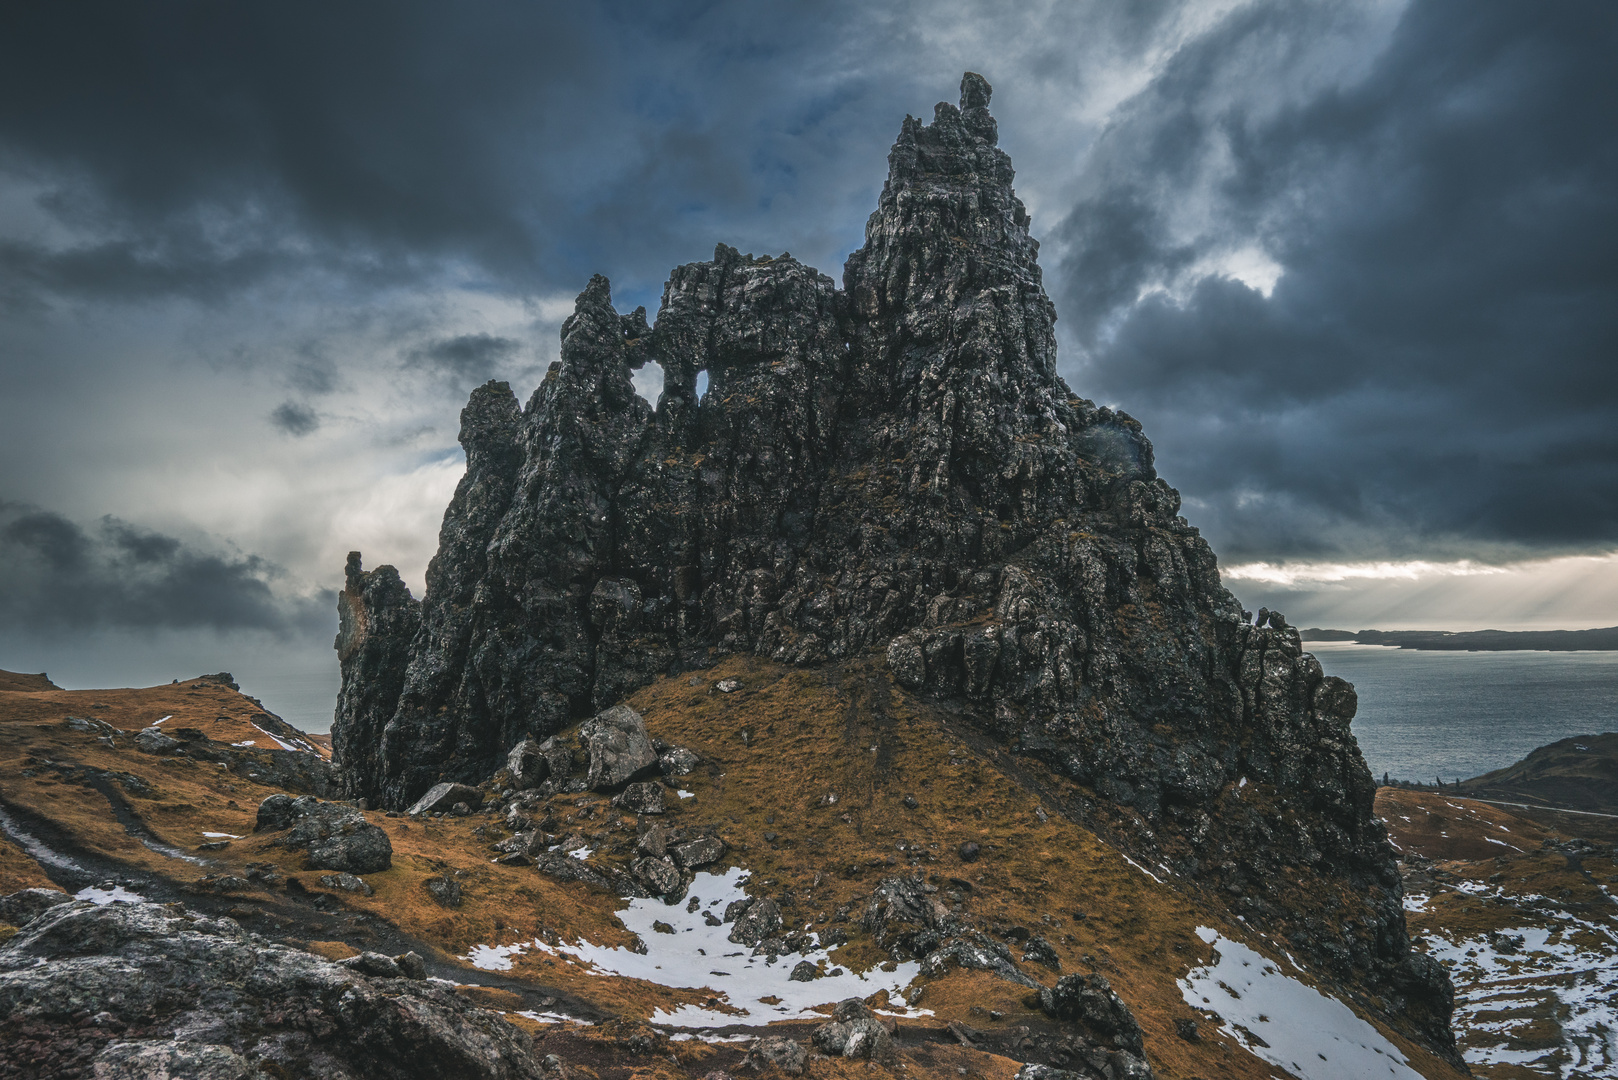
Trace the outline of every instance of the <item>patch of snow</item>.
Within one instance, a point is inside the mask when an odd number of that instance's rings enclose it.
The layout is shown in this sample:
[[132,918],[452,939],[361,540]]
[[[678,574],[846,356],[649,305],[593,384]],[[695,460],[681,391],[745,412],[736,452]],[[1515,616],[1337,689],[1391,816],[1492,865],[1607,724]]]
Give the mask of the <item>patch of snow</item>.
[[41,864],[83,873],[83,868],[73,860],[52,850],[21,827],[4,809],[0,807],[0,833],[3,833]]
[[168,720],[173,718],[172,714],[164,717],[154,722],[151,726],[156,727],[160,725]]
[[1426,905],[1431,900],[1429,896],[1417,894],[1406,894],[1402,900],[1403,909],[1408,912],[1421,912],[1426,910]]
[[1217,1014],[1221,1030],[1258,1057],[1293,1073],[1302,1080],[1350,1080],[1386,1076],[1415,1080],[1421,1075],[1410,1067],[1404,1053],[1346,1005],[1285,974],[1261,954],[1206,927],[1198,927],[1198,937],[1215,947],[1214,964],[1194,969],[1178,982],[1185,1002],[1194,1009]]
[[1164,884],[1164,882],[1149,870],[1132,859],[1126,854],[1119,852],[1122,858],[1131,865],[1145,874],[1158,884]]
[[681,789],[677,789],[676,794],[682,799],[688,799],[696,797],[694,792]]
[[585,860],[593,853],[593,849],[586,847],[580,847],[567,853],[577,860]]
[[512,957],[521,955],[528,947],[524,944],[519,943],[507,946],[475,945],[464,958],[479,970],[500,971],[510,970],[512,966]]
[[[734,924],[708,925],[702,917],[703,906],[688,912],[683,905],[665,905],[660,898],[631,898],[617,916],[626,929],[637,936],[646,953],[580,941],[552,946],[540,939],[501,946],[478,945],[462,958],[484,970],[509,970],[513,959],[529,951],[561,957],[586,966],[591,975],[642,979],[667,987],[710,990],[724,1008],[689,1005],[654,1012],[652,1023],[682,1028],[726,1027],[759,1015],[765,1021],[819,1016],[814,1009],[853,996],[864,998],[885,989],[898,1017],[932,1016],[930,1010],[909,1008],[902,994],[919,972],[918,961],[896,965],[892,972],[878,967],[862,974],[835,966],[832,949],[814,947],[802,954],[782,956],[775,963],[727,940]],[[690,889],[708,908],[747,897],[742,887],[749,875],[740,867],[718,873],[698,872]],[[808,982],[791,982],[790,971],[805,959],[829,974]],[[674,934],[654,932],[654,921],[672,926]],[[780,999],[768,1004],[762,998]]]
[[289,751],[311,753],[315,752],[312,746],[299,739],[295,744],[287,742],[256,724],[251,724],[264,735],[276,743],[279,748]]
[[562,1013],[551,1011],[522,1010],[514,1014],[536,1022],[545,1023],[574,1022],[584,1024],[591,1023]]
[[200,835],[210,839],[238,839],[242,836],[221,832],[204,832]]
[[146,898],[139,894],[126,890],[122,885],[115,885],[110,889],[98,887],[87,887],[74,894],[77,899],[86,900],[98,905],[104,905],[116,902],[144,902]]
[[1245,788],[1248,783],[1247,777],[1243,776],[1239,779],[1238,788]]
[[239,747],[256,747],[256,739],[248,739],[246,740],[232,743],[231,745]]

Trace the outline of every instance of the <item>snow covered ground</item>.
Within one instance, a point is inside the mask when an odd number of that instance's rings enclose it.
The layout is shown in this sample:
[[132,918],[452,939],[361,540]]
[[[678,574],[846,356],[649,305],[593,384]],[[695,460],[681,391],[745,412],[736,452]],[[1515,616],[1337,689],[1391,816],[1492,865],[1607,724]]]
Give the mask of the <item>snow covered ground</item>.
[[[745,898],[746,871],[735,867],[722,873],[697,873],[686,902],[669,907],[659,899],[633,899],[617,914],[625,927],[638,936],[646,952],[600,946],[587,941],[551,946],[539,939],[498,946],[477,945],[462,958],[484,970],[509,970],[514,959],[531,951],[550,953],[588,966],[594,975],[636,978],[675,988],[708,988],[725,1008],[691,1005],[654,1013],[652,1022],[685,1028],[719,1027],[739,1023],[761,1023],[811,1014],[814,1007],[887,990],[896,1016],[930,1016],[930,1011],[908,1008],[902,994],[919,972],[919,963],[889,964],[860,974],[837,965],[833,948],[780,957],[775,963],[727,940],[733,924],[708,925],[704,912],[720,917],[729,903]],[[805,982],[790,981],[789,974],[804,959],[819,967],[822,977]]]
[[1287,975],[1264,956],[1203,926],[1197,934],[1216,949],[1214,964],[1191,970],[1179,983],[1183,998],[1194,1010],[1216,1013],[1222,1031],[1242,1043],[1250,1052],[1304,1080],[1374,1080],[1378,1077],[1420,1080],[1402,1052],[1348,1006]]
[[[1542,901],[1541,897],[1514,897],[1520,906],[1530,907],[1534,924],[1472,937],[1431,933],[1424,938],[1429,953],[1447,965],[1457,989],[1455,1024],[1467,1062],[1472,1066],[1519,1065],[1569,1078],[1618,1076],[1618,936],[1611,923],[1582,918]],[[1545,1018],[1553,1018],[1560,1032],[1546,1031]]]

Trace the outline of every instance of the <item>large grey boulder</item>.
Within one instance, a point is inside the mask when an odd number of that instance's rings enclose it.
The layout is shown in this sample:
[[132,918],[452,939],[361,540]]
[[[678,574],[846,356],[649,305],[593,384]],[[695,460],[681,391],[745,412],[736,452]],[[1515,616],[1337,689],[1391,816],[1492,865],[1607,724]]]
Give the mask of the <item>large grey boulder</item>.
[[606,790],[618,788],[657,768],[658,758],[642,717],[629,706],[620,704],[601,712],[580,727],[579,733],[589,752],[589,770],[585,781],[591,790]]
[[476,808],[482,803],[482,793],[477,789],[465,784],[450,782],[441,782],[431,788],[408,809],[407,813],[413,815],[417,814],[449,812],[457,803],[463,803],[472,808]]
[[273,845],[306,851],[310,869],[340,871],[356,874],[377,873],[391,868],[392,842],[383,829],[366,821],[363,814],[353,808],[339,803],[323,802],[311,796],[290,799],[283,795],[274,795],[261,802],[255,832],[288,830],[286,835],[272,841]]
[[494,1013],[476,1007],[440,983],[397,976],[419,972],[419,958],[366,955],[343,965],[251,935],[232,920],[204,917],[176,905],[118,903],[102,906],[78,900],[53,907],[0,947],[0,1076],[78,1076],[124,1080],[249,1080],[272,1076],[392,1080],[507,1080],[542,1076],[542,1065],[529,1037]]

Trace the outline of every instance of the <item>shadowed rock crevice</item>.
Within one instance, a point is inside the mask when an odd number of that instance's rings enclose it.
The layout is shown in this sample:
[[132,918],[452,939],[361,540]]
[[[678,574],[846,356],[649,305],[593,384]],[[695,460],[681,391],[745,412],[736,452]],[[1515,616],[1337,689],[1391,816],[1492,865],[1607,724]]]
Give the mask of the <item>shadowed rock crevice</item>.
[[[1220,580],[1215,557],[1154,468],[1151,445],[1133,417],[1078,397],[1056,373],[1055,309],[1043,288],[1036,242],[989,112],[989,84],[968,74],[959,107],[941,102],[929,124],[907,117],[889,156],[890,173],[841,284],[788,256],[755,258],[720,244],[711,260],[674,269],[650,329],[643,311],[620,316],[603,277],[592,278],[562,330],[560,357],[519,415],[503,383],[480,388],[462,416],[469,469],[447,514],[419,613],[388,567],[364,575],[353,562],[344,596],[344,684],[333,735],[350,794],[402,809],[437,782],[486,779],[525,738],[541,740],[661,676],[740,651],[800,665],[883,654],[902,687],[959,701],[969,722],[1076,783],[1075,803],[1113,812],[1140,852],[1240,899],[1236,909],[1408,1016],[1432,1044],[1451,1053],[1441,980],[1413,984],[1400,966],[1409,951],[1391,850],[1370,809],[1374,786],[1349,730],[1353,689],[1323,673],[1290,627],[1252,627]],[[1293,866],[1326,880],[1342,905],[1329,917],[1289,921],[1285,893]],[[655,360],[666,376],[655,410],[635,395],[629,372]]]

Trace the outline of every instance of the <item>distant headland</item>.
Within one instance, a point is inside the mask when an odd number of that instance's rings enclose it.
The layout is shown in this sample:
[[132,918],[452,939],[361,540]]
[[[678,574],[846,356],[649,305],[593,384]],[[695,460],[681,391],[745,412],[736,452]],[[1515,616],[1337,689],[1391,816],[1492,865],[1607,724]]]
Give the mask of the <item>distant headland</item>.
[[1471,651],[1618,651],[1618,627],[1581,630],[1507,631],[1489,629],[1457,632],[1420,630],[1398,631],[1363,630],[1355,632],[1333,629],[1311,628],[1299,631],[1304,642],[1351,642],[1420,650]]

